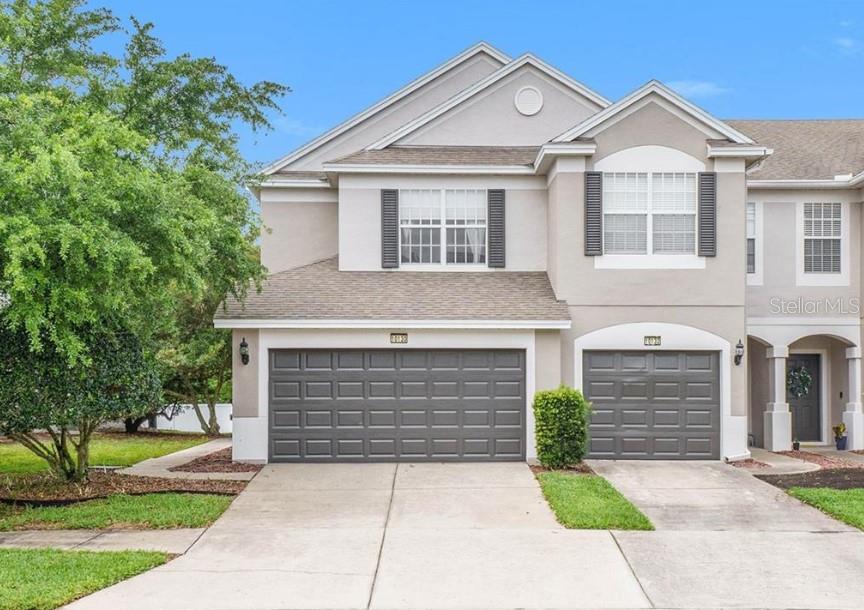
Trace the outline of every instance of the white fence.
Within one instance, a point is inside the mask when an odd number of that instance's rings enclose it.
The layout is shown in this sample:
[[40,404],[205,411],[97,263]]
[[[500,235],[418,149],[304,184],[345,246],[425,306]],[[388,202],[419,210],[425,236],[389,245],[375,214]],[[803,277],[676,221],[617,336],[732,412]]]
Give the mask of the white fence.
[[[203,432],[194,409],[191,405],[183,405],[183,410],[169,420],[161,415],[157,418],[157,429],[187,432]],[[221,433],[226,434],[232,433],[232,405],[229,403],[221,403],[216,405],[216,413]],[[209,416],[209,409],[205,403],[199,407],[206,420]]]

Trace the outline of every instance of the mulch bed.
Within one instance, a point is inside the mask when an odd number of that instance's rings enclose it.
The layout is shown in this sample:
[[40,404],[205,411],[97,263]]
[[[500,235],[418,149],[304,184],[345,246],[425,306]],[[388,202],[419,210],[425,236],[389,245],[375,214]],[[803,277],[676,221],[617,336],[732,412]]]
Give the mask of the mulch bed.
[[49,474],[27,475],[11,475],[0,478],[0,503],[11,504],[17,503],[36,505],[63,505],[121,494],[136,495],[175,492],[238,495],[248,483],[243,481],[171,479],[165,478],[145,477],[108,473],[91,473],[88,481],[78,484],[65,483],[57,480]]
[[864,463],[826,456],[818,453],[806,451],[782,451],[776,453],[786,456],[799,459],[816,464],[825,469],[864,469]]
[[781,489],[786,489],[792,487],[804,487],[813,488],[817,487],[839,489],[851,489],[864,487],[864,469],[858,468],[829,468],[810,472],[797,474],[781,475],[758,474],[754,476]]
[[530,468],[535,475],[540,473],[551,472],[558,472],[568,474],[594,474],[594,471],[585,463],[578,463],[580,464],[571,465],[562,469],[552,469],[537,465],[531,465]]
[[185,464],[168,469],[173,472],[214,473],[232,473],[255,472],[260,471],[263,466],[258,464],[236,463],[232,461],[232,448],[226,448],[197,458]]
[[771,466],[765,463],[751,458],[741,460],[737,460],[728,462],[731,466],[751,470],[755,470],[767,468],[771,468]]

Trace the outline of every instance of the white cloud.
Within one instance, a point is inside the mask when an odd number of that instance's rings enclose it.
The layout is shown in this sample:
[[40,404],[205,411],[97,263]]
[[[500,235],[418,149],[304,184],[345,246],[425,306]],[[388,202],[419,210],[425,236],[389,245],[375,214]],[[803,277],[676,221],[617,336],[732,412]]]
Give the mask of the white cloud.
[[286,134],[305,137],[315,136],[323,132],[323,129],[317,126],[308,125],[301,121],[282,116],[276,119],[275,123],[278,129]]
[[680,80],[666,83],[669,87],[684,97],[696,99],[713,97],[729,93],[731,89],[723,87],[716,83],[711,81],[689,80]]
[[862,49],[862,43],[856,39],[846,36],[841,36],[833,39],[834,44],[842,53],[854,53]]

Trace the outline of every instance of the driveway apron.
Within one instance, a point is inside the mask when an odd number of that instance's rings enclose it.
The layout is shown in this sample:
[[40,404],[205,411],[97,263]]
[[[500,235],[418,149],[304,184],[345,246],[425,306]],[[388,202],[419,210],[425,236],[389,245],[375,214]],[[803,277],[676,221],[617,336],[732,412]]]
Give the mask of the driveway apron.
[[591,467],[607,478],[654,522],[658,532],[613,532],[649,599],[658,608],[861,608],[864,591],[864,534],[803,504],[743,471],[719,462],[594,461]]
[[[284,464],[267,466],[186,554],[160,567],[71,604],[75,610],[114,608],[129,610],[267,610],[302,608],[642,608],[650,606],[611,534],[604,531],[566,531],[556,523],[527,465],[523,463],[466,464]],[[604,566],[598,573],[587,567]]]

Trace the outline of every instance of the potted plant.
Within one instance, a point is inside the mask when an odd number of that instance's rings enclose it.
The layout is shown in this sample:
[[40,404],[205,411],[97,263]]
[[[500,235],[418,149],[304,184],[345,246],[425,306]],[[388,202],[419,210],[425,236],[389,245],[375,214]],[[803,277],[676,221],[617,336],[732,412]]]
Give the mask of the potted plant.
[[832,427],[834,435],[835,445],[838,450],[845,450],[847,445],[846,428],[845,422],[839,424]]

